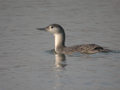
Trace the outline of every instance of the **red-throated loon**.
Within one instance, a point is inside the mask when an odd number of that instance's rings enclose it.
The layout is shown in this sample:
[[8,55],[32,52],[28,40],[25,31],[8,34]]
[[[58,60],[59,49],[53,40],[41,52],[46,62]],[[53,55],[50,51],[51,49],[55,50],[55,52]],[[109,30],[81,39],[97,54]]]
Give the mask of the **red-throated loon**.
[[69,47],[65,46],[65,33],[63,27],[58,24],[52,24],[44,28],[37,28],[37,30],[42,30],[47,31],[53,34],[55,38],[55,52],[58,53],[67,54],[71,54],[75,52],[78,52],[86,54],[93,54],[99,52],[109,52],[110,50],[104,48],[96,44],[85,44],[77,45]]

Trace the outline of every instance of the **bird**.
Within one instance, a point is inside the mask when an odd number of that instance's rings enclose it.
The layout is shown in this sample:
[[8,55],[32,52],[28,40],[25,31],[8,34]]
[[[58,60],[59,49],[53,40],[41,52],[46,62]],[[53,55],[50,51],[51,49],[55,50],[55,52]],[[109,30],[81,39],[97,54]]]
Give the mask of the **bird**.
[[66,46],[65,43],[65,37],[66,39],[65,35],[65,31],[63,27],[61,25],[57,24],[51,24],[46,27],[42,28],[36,28],[37,30],[46,31],[52,33],[55,39],[55,48],[54,49],[55,53],[62,54],[71,54],[77,52],[84,54],[94,54],[100,52],[109,52],[110,50],[103,47],[99,45],[95,44],[85,44],[70,46]]

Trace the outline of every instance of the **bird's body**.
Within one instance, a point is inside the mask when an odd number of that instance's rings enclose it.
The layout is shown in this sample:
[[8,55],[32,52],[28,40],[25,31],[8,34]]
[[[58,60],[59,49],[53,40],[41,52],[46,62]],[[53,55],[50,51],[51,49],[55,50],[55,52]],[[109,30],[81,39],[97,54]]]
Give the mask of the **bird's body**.
[[58,48],[58,54],[60,52],[64,54],[71,54],[75,52],[79,52],[83,54],[93,54],[99,52],[108,52],[109,50],[108,49],[104,49],[104,48],[96,44],[80,44],[82,45],[77,45],[68,47]]
[[55,52],[58,53],[67,54],[71,54],[75,52],[78,52],[86,54],[93,54],[99,52],[109,52],[110,50],[104,48],[96,44],[85,44],[77,45],[69,47],[65,46],[65,33],[63,27],[59,26],[61,25],[56,24],[52,24],[50,25],[45,28],[38,28],[38,30],[45,30],[52,33],[54,35],[55,39]]

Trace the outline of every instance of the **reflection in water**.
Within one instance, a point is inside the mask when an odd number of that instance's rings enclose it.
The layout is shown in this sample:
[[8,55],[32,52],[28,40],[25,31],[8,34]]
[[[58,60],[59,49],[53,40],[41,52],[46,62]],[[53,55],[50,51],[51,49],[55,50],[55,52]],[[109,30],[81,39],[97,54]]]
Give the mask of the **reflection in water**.
[[58,69],[64,69],[67,64],[66,63],[66,56],[63,54],[59,54],[54,52],[56,51],[53,49],[51,50],[47,50],[46,52],[53,55],[54,53],[55,57],[55,67]]
[[57,90],[63,90],[63,89],[65,85],[65,80],[64,80],[66,76],[65,73],[65,68],[67,64],[66,63],[66,58],[64,54],[55,54],[55,68],[56,66],[55,73],[55,84],[54,89]]
[[55,78],[55,84],[53,88],[55,89],[53,90],[64,90],[64,88],[66,84],[65,79],[66,81],[65,77],[66,79],[66,76],[64,72],[66,71],[63,70],[61,71],[56,71]]
[[66,58],[64,54],[55,54],[55,64],[56,68],[65,69],[63,68],[67,65],[66,62]]

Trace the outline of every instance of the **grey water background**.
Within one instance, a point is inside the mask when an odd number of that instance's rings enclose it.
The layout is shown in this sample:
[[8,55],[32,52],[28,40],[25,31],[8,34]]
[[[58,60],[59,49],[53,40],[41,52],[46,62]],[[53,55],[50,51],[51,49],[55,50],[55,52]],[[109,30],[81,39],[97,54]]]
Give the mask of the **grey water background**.
[[66,62],[67,66],[63,69],[56,69],[55,62],[55,55],[50,54],[45,52],[54,48],[54,39],[52,35],[46,32],[41,32],[35,29],[39,27],[44,27],[48,25],[53,23],[57,23],[61,25],[65,28],[66,36],[66,43],[68,46],[76,44],[91,43],[95,43],[113,50],[120,50],[120,0],[0,0],[0,90],[120,90],[120,53],[115,53],[87,55],[73,56],[66,56]]

